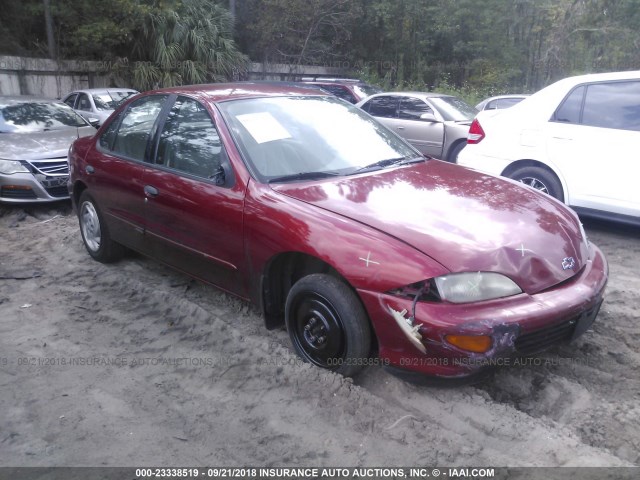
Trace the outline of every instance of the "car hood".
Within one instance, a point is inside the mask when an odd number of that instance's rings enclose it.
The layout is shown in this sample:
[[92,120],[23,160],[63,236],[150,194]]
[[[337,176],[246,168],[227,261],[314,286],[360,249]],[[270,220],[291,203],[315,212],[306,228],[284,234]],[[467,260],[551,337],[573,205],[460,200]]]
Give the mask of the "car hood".
[[453,272],[489,271],[502,273],[518,283],[525,292],[532,294],[567,280],[582,268],[588,257],[588,249],[575,214],[559,202],[528,187],[448,163],[432,160],[424,163],[349,177],[293,184],[275,184],[271,187],[279,193],[349,218],[384,232],[423,252]]
[[0,134],[0,158],[11,160],[35,160],[66,157],[70,146],[73,141],[80,137],[93,135],[96,131],[94,127],[90,126],[84,127],[73,127],[57,130],[34,132],[6,133]]

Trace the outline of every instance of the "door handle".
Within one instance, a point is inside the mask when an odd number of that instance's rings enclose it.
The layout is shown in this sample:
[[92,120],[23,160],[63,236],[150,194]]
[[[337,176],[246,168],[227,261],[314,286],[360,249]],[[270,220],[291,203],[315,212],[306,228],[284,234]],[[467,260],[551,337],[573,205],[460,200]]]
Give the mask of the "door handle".
[[398,126],[397,129],[399,130],[403,130],[406,128],[402,126]]
[[146,185],[144,188],[144,192],[147,197],[154,197],[158,195],[159,193],[159,191],[154,187],[150,185]]
[[89,165],[88,164],[85,168],[85,172],[88,174],[93,174],[95,172],[95,168],[93,166]]

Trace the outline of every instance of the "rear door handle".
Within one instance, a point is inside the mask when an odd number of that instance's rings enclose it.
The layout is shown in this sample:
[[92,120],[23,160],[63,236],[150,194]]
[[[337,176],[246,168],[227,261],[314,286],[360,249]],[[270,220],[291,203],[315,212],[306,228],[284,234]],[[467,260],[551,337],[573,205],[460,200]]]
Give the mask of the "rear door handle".
[[159,191],[154,187],[150,185],[146,185],[144,188],[144,192],[147,197],[154,197],[158,195],[159,193]]
[[398,126],[397,129],[400,130],[404,130],[405,128],[406,127]]
[[88,174],[93,174],[95,172],[95,168],[93,166],[89,165],[88,164],[85,168],[85,172]]

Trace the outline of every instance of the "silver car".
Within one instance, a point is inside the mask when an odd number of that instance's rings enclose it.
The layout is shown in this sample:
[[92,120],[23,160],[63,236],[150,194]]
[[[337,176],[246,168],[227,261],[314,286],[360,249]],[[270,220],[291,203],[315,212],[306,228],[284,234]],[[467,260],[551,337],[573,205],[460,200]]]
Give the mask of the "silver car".
[[21,96],[0,96],[0,202],[13,203],[47,202],[69,198],[67,183],[69,175],[67,156],[70,145],[77,138],[95,134],[96,129],[61,101]]
[[457,97],[443,94],[420,92],[388,92],[370,96],[356,105],[376,118],[388,127],[407,140],[422,153],[454,163],[459,153],[466,145],[467,134],[472,120],[478,112],[465,102]]
[[63,97],[63,101],[92,124],[94,123],[93,119],[97,119],[97,126],[101,125],[125,99],[138,93],[136,90],[124,88],[95,88],[75,91]]

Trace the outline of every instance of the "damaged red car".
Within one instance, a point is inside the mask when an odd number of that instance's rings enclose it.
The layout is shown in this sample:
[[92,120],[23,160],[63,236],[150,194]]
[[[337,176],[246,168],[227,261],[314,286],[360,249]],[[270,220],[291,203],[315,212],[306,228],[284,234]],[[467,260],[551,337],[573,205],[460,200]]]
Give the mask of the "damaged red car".
[[77,139],[70,151],[70,190],[86,250],[96,261],[116,261],[128,249],[138,251],[260,306],[267,329],[286,325],[294,348],[305,361],[349,376],[376,359],[394,371],[449,378],[471,376],[497,359],[531,354],[577,337],[588,329],[599,311],[609,272],[602,252],[588,240],[576,214],[561,203],[522,184],[425,157],[363,111],[329,95],[299,87],[239,83],[174,88],[149,92],[129,99],[92,137]]

